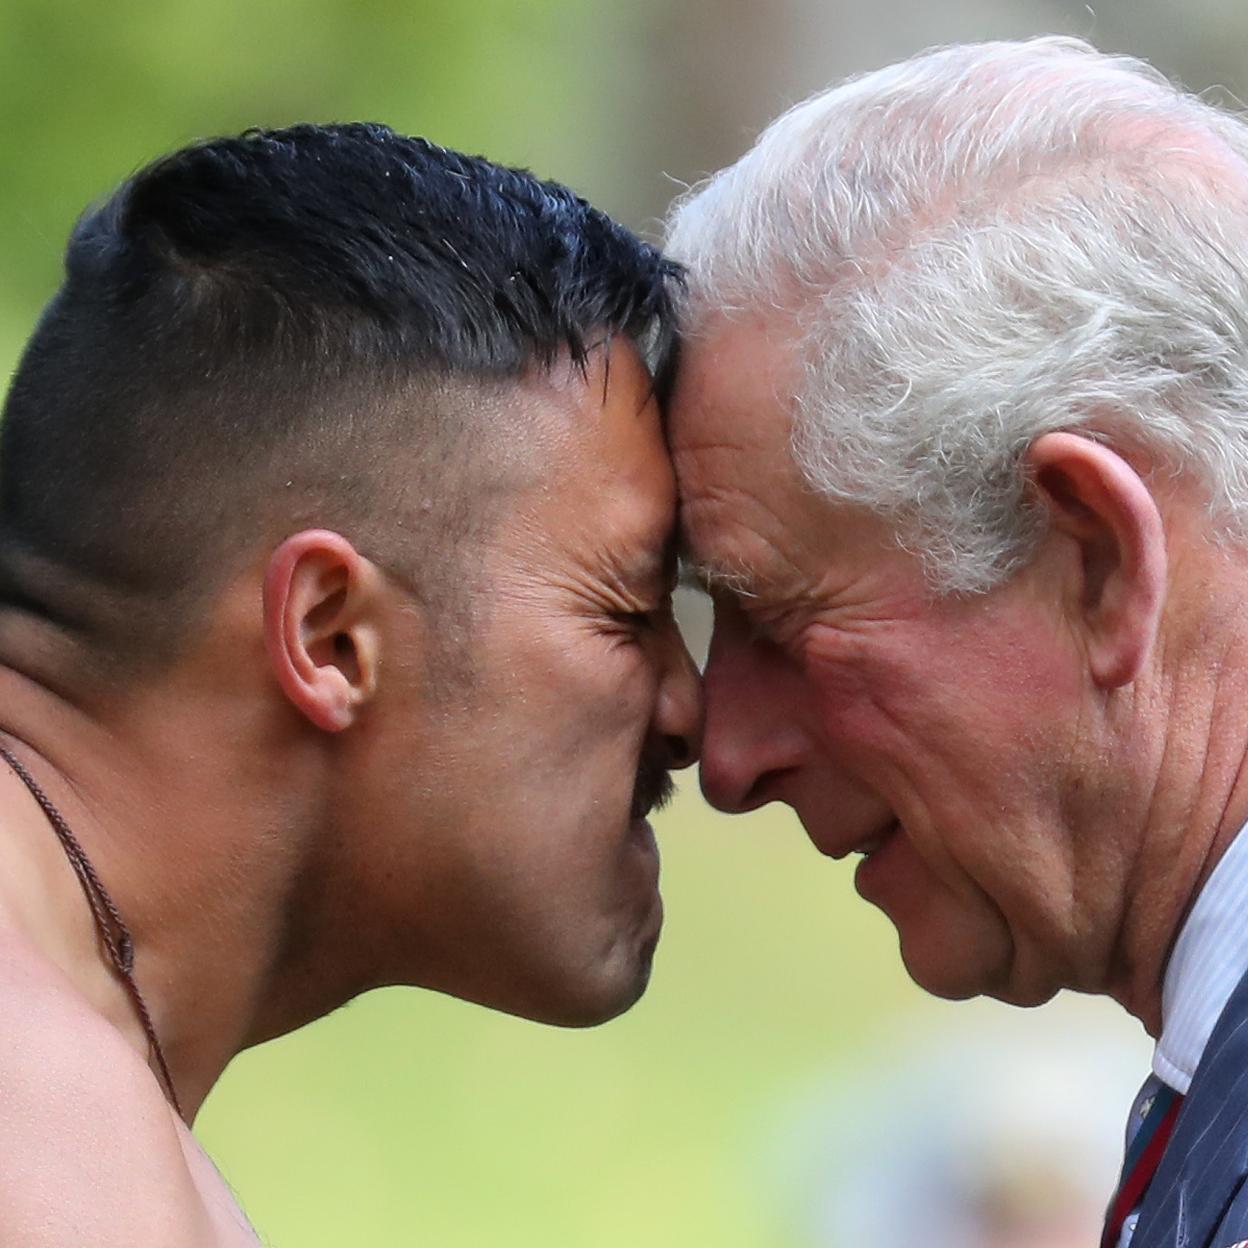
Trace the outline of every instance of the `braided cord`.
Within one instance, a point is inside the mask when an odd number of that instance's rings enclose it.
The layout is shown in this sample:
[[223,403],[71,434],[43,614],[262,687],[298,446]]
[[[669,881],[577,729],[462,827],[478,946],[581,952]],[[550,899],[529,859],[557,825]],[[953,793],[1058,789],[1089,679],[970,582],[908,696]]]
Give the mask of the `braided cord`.
[[113,968],[127,990],[144,1031],[170,1100],[179,1117],[183,1116],[169,1069],[147,1006],[133,974],[135,952],[132,937],[117,908],[64,817],[24,765],[0,742],[0,756],[24,784],[53,828],[69,861],[77,876],[93,916],[98,933]]

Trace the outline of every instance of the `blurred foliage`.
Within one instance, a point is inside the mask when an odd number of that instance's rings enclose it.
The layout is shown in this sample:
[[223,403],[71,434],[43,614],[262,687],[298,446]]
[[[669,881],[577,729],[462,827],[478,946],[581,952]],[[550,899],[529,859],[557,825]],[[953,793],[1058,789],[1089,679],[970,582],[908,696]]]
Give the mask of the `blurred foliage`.
[[63,241],[80,210],[148,159],[199,137],[308,120],[378,120],[451,146],[522,164],[588,191],[587,183],[609,181],[614,158],[588,136],[606,130],[613,71],[600,52],[616,28],[611,8],[599,0],[312,0],[117,0],[108,6],[60,0],[4,0],[0,5],[0,308],[0,365],[10,365],[19,339],[58,281]]
[[[660,822],[669,918],[651,992],[630,1015],[600,1031],[556,1032],[424,993],[377,993],[298,1034],[240,1057],[208,1102],[197,1128],[264,1234],[277,1248],[512,1245],[792,1248],[757,1170],[777,1105],[829,1074],[852,1080],[888,1030],[977,1012],[925,999],[904,977],[890,925],[854,898],[848,870],[817,857],[786,812],[722,820],[688,790]],[[79,211],[148,159],[197,137],[295,121],[371,119],[560,178],[637,227],[659,212],[671,186],[662,171],[689,178],[744,149],[755,126],[806,90],[934,40],[1064,30],[1155,56],[1200,88],[1219,78],[1235,87],[1248,20],[1242,0],[1196,0],[1180,12],[1160,0],[1098,3],[1096,22],[1076,0],[895,0],[867,7],[856,0],[634,0],[218,0],[0,1],[0,370],[7,373],[40,307],[57,284],[64,238]]]

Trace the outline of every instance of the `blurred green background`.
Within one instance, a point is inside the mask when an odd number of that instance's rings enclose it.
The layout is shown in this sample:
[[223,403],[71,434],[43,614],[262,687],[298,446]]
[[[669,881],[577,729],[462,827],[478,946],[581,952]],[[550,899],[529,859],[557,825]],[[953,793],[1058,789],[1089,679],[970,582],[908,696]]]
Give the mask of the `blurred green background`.
[[[709,812],[689,783],[659,824],[669,918],[650,994],[628,1017],[595,1032],[560,1033],[421,992],[375,993],[307,1030],[239,1058],[208,1102],[197,1129],[267,1242],[285,1248],[349,1245],[624,1245],[796,1248],[833,1242],[811,1227],[809,1187],[789,1181],[812,1136],[793,1127],[796,1111],[831,1088],[887,1087],[894,1045],[919,1051],[1003,1022],[999,1006],[939,1004],[905,979],[890,926],[853,895],[850,867],[818,857],[786,811],[729,820]],[[369,118],[567,181],[637,229],[653,234],[673,189],[736,157],[767,118],[811,90],[937,42],[1060,31],[1147,56],[1194,87],[1242,90],[1248,80],[1248,5],[1122,0],[1092,6],[1060,0],[637,0],[627,6],[602,0],[116,0],[108,5],[39,0],[0,0],[0,365],[8,375],[38,310],[56,284],[63,240],[80,208],[150,157],[201,135],[302,120]],[[1054,1046],[1077,1063],[1085,1035],[1111,1046],[1126,1090],[1144,1076],[1149,1050],[1137,1028],[1106,1007],[1059,1003],[1045,1010]],[[843,1115],[826,1130],[852,1138],[859,1124]],[[685,604],[692,633],[705,629],[695,604]],[[1116,1114],[1130,1096],[1106,1085]]]

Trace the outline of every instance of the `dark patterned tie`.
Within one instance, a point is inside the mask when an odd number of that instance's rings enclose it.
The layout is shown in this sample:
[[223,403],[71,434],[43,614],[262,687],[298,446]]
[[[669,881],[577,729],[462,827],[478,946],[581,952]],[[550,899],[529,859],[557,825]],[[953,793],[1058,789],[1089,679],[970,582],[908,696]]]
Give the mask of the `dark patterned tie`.
[[1142,1201],[1163,1155],[1183,1100],[1182,1095],[1158,1080],[1157,1089],[1138,1129],[1129,1143],[1118,1189],[1110,1205],[1100,1248],[1116,1248],[1126,1218]]

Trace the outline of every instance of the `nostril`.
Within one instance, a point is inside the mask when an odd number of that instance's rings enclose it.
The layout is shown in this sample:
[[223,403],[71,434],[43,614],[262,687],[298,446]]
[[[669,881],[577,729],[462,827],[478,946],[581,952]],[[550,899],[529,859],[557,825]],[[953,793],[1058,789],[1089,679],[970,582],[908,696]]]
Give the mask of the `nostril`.
[[756,779],[738,801],[738,810],[742,813],[758,809],[777,799],[772,791],[772,784],[775,778],[772,773],[765,773]]
[[703,794],[711,805],[724,813],[741,814],[756,810],[773,802],[785,800],[779,789],[786,771],[768,771],[756,772],[746,767],[736,767],[704,752],[701,762],[700,782]]
[[687,767],[692,761],[693,756],[691,745],[685,737],[668,733],[663,739],[669,762],[669,766],[673,768],[680,768]]

